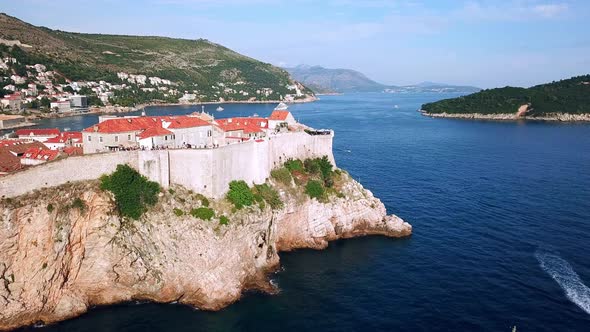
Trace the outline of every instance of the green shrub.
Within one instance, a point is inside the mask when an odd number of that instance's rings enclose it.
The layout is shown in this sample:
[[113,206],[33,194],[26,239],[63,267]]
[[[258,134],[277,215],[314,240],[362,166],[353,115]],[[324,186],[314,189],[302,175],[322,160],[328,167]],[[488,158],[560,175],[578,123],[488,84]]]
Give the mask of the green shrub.
[[304,162],[305,171],[311,174],[320,174],[320,172],[319,159],[315,158],[317,159],[306,159]]
[[223,215],[219,217],[219,224],[222,225],[228,225],[229,223],[229,218]]
[[203,207],[199,207],[201,208],[193,209],[189,212],[193,217],[198,218],[204,220],[211,220],[214,216],[214,212],[211,208]]
[[110,175],[104,175],[100,178],[101,184],[100,186],[102,190],[108,190],[114,194],[117,207],[122,216],[134,219],[139,219],[143,213],[147,211],[147,207],[155,205],[158,199],[158,194],[160,191],[160,187],[158,183],[150,181],[128,165],[118,165],[116,171]]
[[171,195],[174,195],[175,191],[171,188],[169,188],[168,191]]
[[303,172],[304,170],[304,166],[302,161],[300,160],[295,160],[291,159],[284,163],[284,166],[291,172],[298,171]]
[[54,207],[51,203],[47,205],[47,210],[50,214],[54,209]]
[[86,208],[86,204],[82,199],[78,198],[77,198],[72,202],[71,207],[74,208],[75,208],[81,211],[84,211]]
[[254,189],[257,195],[261,197],[264,201],[270,205],[273,210],[282,208],[283,204],[278,193],[275,189],[271,187],[267,184],[263,184],[259,185],[254,185]]
[[237,209],[241,209],[245,206],[251,206],[255,199],[253,194],[251,190],[245,181],[242,180],[238,181],[234,181],[230,182],[229,186],[229,190],[226,196],[229,201],[234,204]]
[[287,168],[283,167],[271,171],[271,177],[279,182],[284,184],[286,185],[290,185],[292,180],[292,177],[290,172]]
[[320,169],[320,171],[324,180],[331,179],[332,179],[333,173],[333,166],[326,155],[321,158],[317,159],[317,162]]
[[208,198],[201,194],[196,194],[195,197],[195,199],[200,200],[202,205],[202,206],[207,207],[210,205]]
[[308,197],[313,198],[320,199],[324,194],[324,187],[323,187],[321,182],[319,181],[313,180],[309,180],[306,186],[306,193],[310,196]]
[[177,208],[174,208],[173,211],[175,215],[179,217],[184,215],[184,212],[181,210]]

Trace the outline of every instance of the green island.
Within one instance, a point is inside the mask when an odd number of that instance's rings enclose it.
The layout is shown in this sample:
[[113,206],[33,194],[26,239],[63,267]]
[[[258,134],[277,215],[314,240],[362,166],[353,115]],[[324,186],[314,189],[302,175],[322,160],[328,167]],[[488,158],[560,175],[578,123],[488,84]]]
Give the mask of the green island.
[[535,86],[528,88],[508,87],[482,90],[480,92],[456,98],[448,99],[422,105],[421,109],[424,115],[438,116],[459,117],[461,115],[470,115],[477,114],[483,117],[487,116],[502,115],[533,119],[538,118],[548,119],[563,114],[568,114],[574,116],[581,116],[590,114],[590,74],[563,80]]

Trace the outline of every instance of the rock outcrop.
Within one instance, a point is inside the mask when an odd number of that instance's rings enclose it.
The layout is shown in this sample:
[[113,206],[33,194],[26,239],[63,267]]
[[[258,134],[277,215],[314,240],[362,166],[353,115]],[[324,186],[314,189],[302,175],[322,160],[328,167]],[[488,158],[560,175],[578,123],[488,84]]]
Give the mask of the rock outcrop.
[[[285,190],[280,193],[285,207],[278,211],[253,207],[231,213],[228,226],[198,219],[188,215],[177,216],[172,209],[189,209],[199,203],[188,190],[178,186],[174,192],[162,194],[157,204],[138,221],[121,219],[115,211],[111,194],[99,190],[97,182],[82,182],[46,189],[0,202],[0,330],[38,323],[52,323],[82,314],[92,306],[135,300],[182,303],[207,310],[218,310],[239,299],[243,291],[250,288],[272,292],[275,288],[268,282],[267,273],[277,268],[279,263],[279,251],[300,248],[325,248],[331,240],[371,234],[399,237],[411,235],[412,226],[395,216],[387,216],[384,205],[354,180],[349,179],[340,198],[334,196],[325,204]],[[213,202],[215,209],[230,210],[221,203]]]

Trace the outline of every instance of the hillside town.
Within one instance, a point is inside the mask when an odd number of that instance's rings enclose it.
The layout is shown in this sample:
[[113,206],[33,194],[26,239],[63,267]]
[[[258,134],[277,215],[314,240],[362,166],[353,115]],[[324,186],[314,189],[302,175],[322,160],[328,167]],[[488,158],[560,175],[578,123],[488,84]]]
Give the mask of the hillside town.
[[285,104],[281,102],[268,118],[255,116],[251,117],[237,117],[217,119],[211,114],[203,112],[195,112],[188,115],[152,116],[124,116],[120,117],[109,115],[100,116],[98,123],[79,132],[69,131],[61,131],[56,128],[30,129],[20,129],[0,141],[0,176],[21,170],[27,167],[77,155],[134,150],[195,149],[213,149],[229,145],[252,141],[262,141],[284,133],[305,131],[312,134],[322,134],[321,131],[312,131],[306,126],[297,122]]
[[[222,102],[239,100],[249,102],[263,101],[274,97],[275,91],[269,87],[252,89],[245,81],[219,82],[207,87],[200,87],[196,83],[188,86],[155,76],[118,72],[111,82],[103,80],[97,81],[73,81],[57,71],[48,69],[45,65],[39,63],[30,65],[15,57],[7,56],[0,59],[0,113],[11,114],[12,118],[0,118],[0,129],[13,128],[29,125],[24,117],[19,116],[35,115],[40,117],[57,116],[87,112],[93,108],[99,111],[105,111],[104,107],[127,107],[156,102],[188,104],[206,101],[213,102]],[[305,96],[301,86],[297,84],[287,84],[286,89],[291,92],[279,98],[286,102],[292,102]]]

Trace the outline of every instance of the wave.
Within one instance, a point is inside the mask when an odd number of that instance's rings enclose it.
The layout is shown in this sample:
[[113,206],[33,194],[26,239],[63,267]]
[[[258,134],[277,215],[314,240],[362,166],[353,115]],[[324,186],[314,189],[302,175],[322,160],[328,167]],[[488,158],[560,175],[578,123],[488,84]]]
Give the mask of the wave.
[[568,262],[557,255],[549,253],[536,252],[535,256],[539,262],[542,269],[550,275],[559,285],[565,292],[567,298],[587,313],[590,314],[590,288],[583,283],[579,276]]

